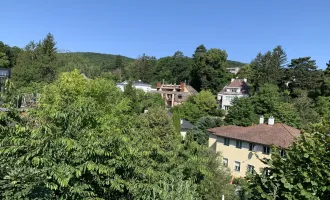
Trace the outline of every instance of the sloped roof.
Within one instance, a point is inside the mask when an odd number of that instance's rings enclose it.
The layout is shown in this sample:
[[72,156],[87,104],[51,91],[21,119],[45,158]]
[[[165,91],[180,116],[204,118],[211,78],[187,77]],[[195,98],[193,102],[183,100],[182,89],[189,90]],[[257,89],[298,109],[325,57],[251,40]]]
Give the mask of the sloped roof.
[[189,93],[193,94],[197,94],[198,93],[192,86],[188,85],[185,86]]
[[243,127],[237,126],[232,125],[219,127],[208,129],[208,131],[215,135],[224,137],[234,139],[251,142],[260,144],[269,145],[274,145],[278,147],[287,148],[293,143],[294,139],[300,135],[301,131],[297,129],[282,123],[277,123],[273,125],[260,124],[247,127]]
[[[245,79],[236,79],[230,83],[222,89],[219,93],[222,94],[249,94],[249,89],[247,83],[243,80]],[[240,93],[229,92],[225,91],[228,89],[227,88],[240,88]]]

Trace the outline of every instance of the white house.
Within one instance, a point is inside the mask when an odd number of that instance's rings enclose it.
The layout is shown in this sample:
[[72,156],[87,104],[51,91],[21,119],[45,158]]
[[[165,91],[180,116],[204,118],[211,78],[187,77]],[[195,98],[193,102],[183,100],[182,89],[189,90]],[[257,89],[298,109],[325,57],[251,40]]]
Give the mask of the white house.
[[240,68],[241,67],[230,67],[232,68],[227,68],[228,71],[233,74],[237,74],[239,72]]
[[[145,92],[149,92],[153,89],[151,89],[151,85],[146,83],[141,82],[141,80],[137,81],[135,81],[132,83],[133,87],[137,88],[135,89],[140,89],[144,91]],[[121,83],[118,83],[116,84],[118,88],[120,88],[123,92],[125,87],[128,83],[129,82],[125,81]]]
[[219,101],[220,107],[220,108],[224,110],[228,110],[231,105],[232,105],[231,102],[235,97],[241,98],[242,97],[247,97],[249,96],[249,92],[247,84],[247,79],[236,79],[232,78],[230,83],[226,86],[219,92],[217,96],[217,100]]

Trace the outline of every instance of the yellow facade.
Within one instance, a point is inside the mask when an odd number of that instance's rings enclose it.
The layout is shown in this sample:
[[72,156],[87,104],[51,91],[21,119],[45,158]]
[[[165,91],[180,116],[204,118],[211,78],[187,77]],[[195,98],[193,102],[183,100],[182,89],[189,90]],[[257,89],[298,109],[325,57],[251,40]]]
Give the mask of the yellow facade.
[[[242,148],[236,148],[236,139],[229,139],[229,144],[228,146],[224,144],[226,138],[222,137],[211,134],[209,136],[209,147],[214,149],[216,152],[220,152],[223,158],[228,160],[228,166],[231,171],[232,175],[236,177],[244,177],[248,169],[248,165],[253,166],[255,171],[258,173],[260,172],[260,169],[267,166],[259,160],[256,155],[258,155],[260,159],[265,158],[270,158],[270,155],[263,154],[263,148],[259,148],[258,150],[254,152],[249,150],[250,143],[245,141],[241,141],[242,143]],[[239,171],[235,169],[235,160],[236,162],[236,167],[239,161],[240,167]],[[264,146],[259,146],[262,147]]]

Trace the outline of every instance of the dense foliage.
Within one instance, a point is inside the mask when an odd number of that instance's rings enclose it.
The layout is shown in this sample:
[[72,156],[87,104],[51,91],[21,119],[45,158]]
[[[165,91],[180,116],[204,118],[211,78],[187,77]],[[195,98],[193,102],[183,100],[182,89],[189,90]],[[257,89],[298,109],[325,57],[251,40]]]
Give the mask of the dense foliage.
[[277,199],[297,199],[301,200],[314,199],[324,200],[330,198],[330,182],[329,178],[330,174],[330,151],[329,147],[330,139],[330,134],[316,132],[312,134],[304,133],[299,139],[290,149],[286,151],[286,157],[284,160],[278,151],[272,154],[272,159],[263,161],[270,167],[267,168],[268,173],[255,174],[254,176],[248,176],[248,183],[249,199],[261,200],[262,199],[268,200]]
[[[0,165],[0,194],[3,199],[19,199],[23,198],[34,199],[82,199],[86,198],[101,199],[149,199],[153,197],[157,199],[174,199],[180,196],[195,199],[217,199],[220,194],[233,192],[233,188],[228,184],[229,174],[225,169],[219,169],[215,156],[207,147],[203,147],[192,141],[182,144],[180,134],[175,131],[172,121],[161,104],[145,104],[149,112],[145,113],[136,112],[137,104],[131,104],[139,91],[131,90],[129,94],[121,92],[111,80],[101,79],[86,79],[77,71],[65,73],[57,80],[43,89],[38,108],[23,115],[15,109],[11,109],[7,112],[1,112]],[[223,180],[217,192],[213,194],[209,192],[214,185]],[[177,188],[173,191],[173,183]],[[214,177],[221,177],[217,181]]]
[[197,122],[201,117],[208,116],[222,117],[224,113],[223,112],[223,111],[218,109],[218,104],[216,100],[214,95],[209,91],[205,91],[203,90],[197,94],[192,96],[188,99],[188,101],[181,105],[173,108],[172,110],[180,112],[182,117],[193,123]]
[[[262,115],[266,118],[274,116],[276,122],[281,122],[314,134],[304,134],[287,152],[285,161],[275,149],[270,160],[263,160],[269,167],[269,173],[257,174],[248,177],[247,187],[239,195],[254,199],[329,199],[329,178],[330,82],[330,60],[324,71],[318,69],[315,61],[310,57],[299,57],[288,61],[286,53],[280,45],[265,53],[260,53],[248,64],[227,60],[227,51],[216,48],[207,49],[204,45],[198,46],[191,58],[178,51],[171,56],[160,58],[143,54],[136,59],[131,59],[123,56],[92,53],[67,53],[59,52],[53,35],[49,34],[40,42],[30,42],[25,48],[12,47],[0,42],[0,68],[12,68],[11,80],[2,82],[1,103],[8,111],[0,113],[0,199],[220,199],[223,194],[226,199],[237,199],[233,186],[229,184],[230,172],[219,163],[219,156],[207,148],[207,129],[225,124],[244,126],[249,126],[258,122],[258,116]],[[139,80],[152,84],[157,82],[174,83],[185,82],[193,86],[199,93],[190,97],[187,102],[172,109],[174,119],[170,118],[164,108],[164,102],[160,95],[145,92],[135,89],[130,81],[122,93],[114,83],[125,80]],[[228,72],[227,67],[241,67],[238,78],[247,78],[251,97],[243,98],[235,98],[227,114],[220,110],[215,96],[234,76]],[[20,99],[27,93],[32,94],[41,93],[37,108],[22,112],[16,108]],[[195,127],[188,132],[185,141],[180,136],[180,117],[194,123]]]

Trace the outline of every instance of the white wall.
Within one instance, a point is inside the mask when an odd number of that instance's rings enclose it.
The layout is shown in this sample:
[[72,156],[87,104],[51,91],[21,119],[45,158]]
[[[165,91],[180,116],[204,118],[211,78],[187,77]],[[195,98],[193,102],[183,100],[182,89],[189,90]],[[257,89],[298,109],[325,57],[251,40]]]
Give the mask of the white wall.
[[[140,89],[144,91],[145,92],[150,92],[151,90],[151,86],[137,86],[133,85],[133,87],[137,88],[135,89]],[[121,84],[117,84],[117,86],[121,91],[125,91],[124,90],[125,85]]]
[[118,88],[122,91],[124,91],[124,85],[117,85]]
[[[230,106],[232,105],[231,102],[235,97],[241,98],[242,97],[247,97],[247,95],[223,95],[221,99],[222,99],[221,104],[221,108],[224,109],[224,106]],[[231,97],[230,101],[228,98],[227,100],[227,97]]]
[[149,92],[151,89],[151,87],[149,86],[133,86],[137,89],[140,89],[144,91],[145,92]]

